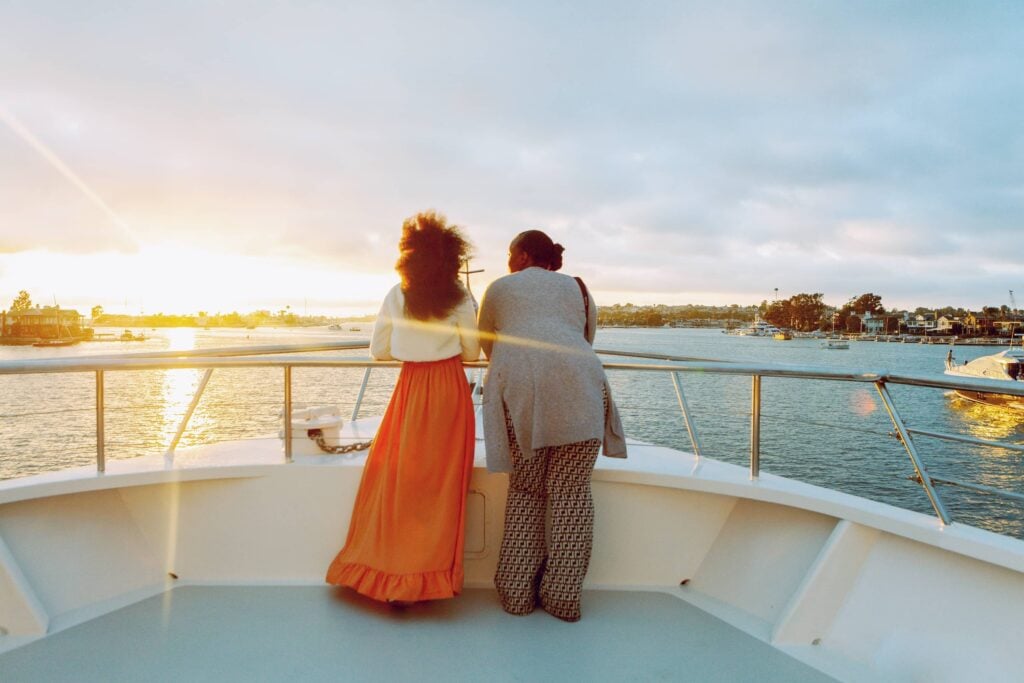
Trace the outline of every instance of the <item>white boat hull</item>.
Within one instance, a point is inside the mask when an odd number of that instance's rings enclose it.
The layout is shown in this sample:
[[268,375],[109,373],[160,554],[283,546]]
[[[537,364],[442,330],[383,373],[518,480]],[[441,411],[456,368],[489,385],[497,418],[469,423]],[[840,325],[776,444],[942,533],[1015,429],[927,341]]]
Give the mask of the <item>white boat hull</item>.
[[[980,357],[960,365],[955,361],[952,348],[947,355],[945,375],[968,379],[987,379],[1018,386],[1021,381],[1020,368],[1024,355],[1019,349],[1011,349],[995,354]],[[1024,397],[994,392],[984,392],[956,389],[955,393],[962,398],[972,402],[1020,411],[1024,411]]]
[[964,399],[975,403],[1003,408],[1018,411],[1024,411],[1024,398],[1005,394],[978,392],[974,392],[963,390],[955,390],[955,394]]
[[[1024,654],[1015,637],[1024,603],[1024,542],[956,524],[944,528],[935,518],[765,474],[752,483],[746,469],[660,447],[634,444],[626,462],[602,458],[593,479],[597,516],[588,588],[656,591],[693,605],[839,680],[975,680],[980,666],[990,680],[1009,680],[1024,668]],[[0,637],[0,649],[8,649],[181,585],[320,585],[327,565],[343,543],[364,457],[314,456],[284,464],[277,444],[244,442],[181,452],[170,470],[157,458],[110,462],[104,476],[84,469],[0,484],[0,612],[7,635]],[[500,545],[507,476],[488,473],[482,466],[482,443],[478,443],[478,463],[471,482],[466,529],[466,586],[490,588]]]

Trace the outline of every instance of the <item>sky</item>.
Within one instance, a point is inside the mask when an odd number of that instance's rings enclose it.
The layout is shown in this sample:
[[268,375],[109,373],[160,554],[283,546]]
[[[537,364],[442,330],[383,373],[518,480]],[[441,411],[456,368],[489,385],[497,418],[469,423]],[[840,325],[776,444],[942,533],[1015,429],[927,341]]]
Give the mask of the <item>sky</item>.
[[585,279],[600,304],[748,304],[819,291],[831,306],[872,291],[890,308],[1004,305],[1012,289],[1024,305],[1024,3],[931,1],[491,2],[486,0],[397,2],[68,2],[0,0],[0,309],[25,288],[37,303],[129,313],[277,310],[344,315],[374,312],[397,277],[393,270],[402,219],[428,208],[444,213],[475,245],[473,292],[505,273],[508,242],[523,229],[543,229],[566,247],[564,271]]

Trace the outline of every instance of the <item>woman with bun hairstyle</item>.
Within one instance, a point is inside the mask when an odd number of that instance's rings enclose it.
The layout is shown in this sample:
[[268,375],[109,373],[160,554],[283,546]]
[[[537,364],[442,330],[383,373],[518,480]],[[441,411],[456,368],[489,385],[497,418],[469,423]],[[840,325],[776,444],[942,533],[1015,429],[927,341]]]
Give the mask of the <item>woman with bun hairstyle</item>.
[[[509,273],[492,283],[483,297],[478,321],[482,348],[491,362],[484,388],[484,423],[489,470],[510,473],[504,532],[495,583],[503,608],[511,614],[528,614],[538,603],[549,613],[568,622],[580,619],[580,596],[591,553],[594,511],[589,481],[603,439],[605,456],[626,457],[623,432],[602,365],[592,348],[598,308],[581,280],[560,273],[564,248],[538,229],[520,233],[509,246]],[[545,538],[545,515],[551,513],[551,537]]]
[[328,569],[326,582],[349,587],[378,601],[404,602],[450,598],[462,592],[465,506],[475,447],[475,421],[469,386],[461,361],[478,359],[480,352],[473,299],[459,281],[459,268],[471,248],[456,227],[447,225],[444,217],[429,211],[404,221],[396,268],[402,279],[386,296],[373,329],[370,352],[376,360],[403,360],[398,380],[367,458],[351,517],[346,543]]

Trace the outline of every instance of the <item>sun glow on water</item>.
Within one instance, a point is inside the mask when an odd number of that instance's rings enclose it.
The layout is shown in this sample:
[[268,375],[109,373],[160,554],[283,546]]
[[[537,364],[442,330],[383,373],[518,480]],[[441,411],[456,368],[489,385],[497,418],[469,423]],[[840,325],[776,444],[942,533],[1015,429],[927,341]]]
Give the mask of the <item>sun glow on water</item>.
[[[199,384],[202,370],[164,370],[162,374],[162,385],[161,398],[162,412],[161,443],[168,447],[192,401]],[[196,330],[192,328],[171,328],[163,332],[168,341],[167,351],[188,351],[196,348]],[[195,429],[209,423],[210,419],[200,400],[188,424],[190,429]]]
[[162,334],[168,339],[168,345],[166,350],[170,351],[181,350],[192,350],[196,348],[196,330],[193,328],[168,328]]

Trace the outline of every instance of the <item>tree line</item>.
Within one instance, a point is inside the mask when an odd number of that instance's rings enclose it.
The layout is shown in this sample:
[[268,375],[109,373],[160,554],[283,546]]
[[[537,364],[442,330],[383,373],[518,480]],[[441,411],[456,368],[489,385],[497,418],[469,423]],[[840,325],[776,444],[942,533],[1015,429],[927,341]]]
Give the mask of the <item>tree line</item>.
[[[879,295],[866,293],[853,297],[840,307],[832,307],[824,302],[822,293],[799,293],[789,298],[745,306],[734,304],[722,306],[696,305],[635,305],[630,303],[599,307],[598,324],[604,326],[626,326],[657,327],[672,325],[727,327],[749,323],[760,318],[778,327],[800,331],[829,330],[857,332],[861,330],[861,317],[869,313],[874,317],[891,318],[893,332],[899,332],[899,323],[906,314],[912,316],[929,314],[963,319],[971,311],[955,307],[930,308],[918,307],[914,311],[886,310]],[[239,327],[269,325],[316,325],[342,321],[370,322],[374,316],[347,317],[303,316],[294,313],[289,305],[277,312],[258,310],[247,313],[212,313],[135,315],[106,313],[102,306],[96,305],[90,311],[93,324],[103,326],[181,327],[186,326]],[[1003,306],[984,306],[975,314],[987,320],[1010,320],[1016,318],[1019,312]],[[34,305],[28,292],[22,289],[12,302],[8,310],[13,313],[30,309]]]
[[[372,321],[374,316],[342,317],[300,315],[292,311],[290,305],[275,312],[264,309],[243,313],[235,311],[228,313],[200,311],[194,314],[167,314],[161,313],[142,315],[107,313],[101,305],[91,307],[90,316],[92,324],[97,326],[120,327],[142,326],[147,327],[243,327],[266,326],[302,326],[323,325],[342,321],[361,322]],[[34,306],[30,294],[22,289],[9,306],[9,312],[13,314],[29,310]]]
[[[706,326],[730,326],[748,324],[759,318],[778,327],[806,332],[835,330],[839,332],[859,332],[862,328],[862,318],[868,314],[876,318],[884,318],[886,333],[899,333],[904,318],[925,315],[963,319],[972,311],[962,308],[949,306],[938,308],[919,307],[911,311],[892,309],[887,310],[880,295],[869,292],[851,298],[841,306],[835,307],[825,304],[822,293],[800,293],[788,298],[771,301],[764,300],[758,306],[742,306],[735,304],[724,306],[668,306],[664,305],[638,306],[630,304],[608,306],[599,308],[598,323],[604,326],[633,326],[656,327],[667,325]],[[1004,306],[985,306],[974,312],[978,317],[991,321],[1012,320],[1019,317],[1019,312]]]

